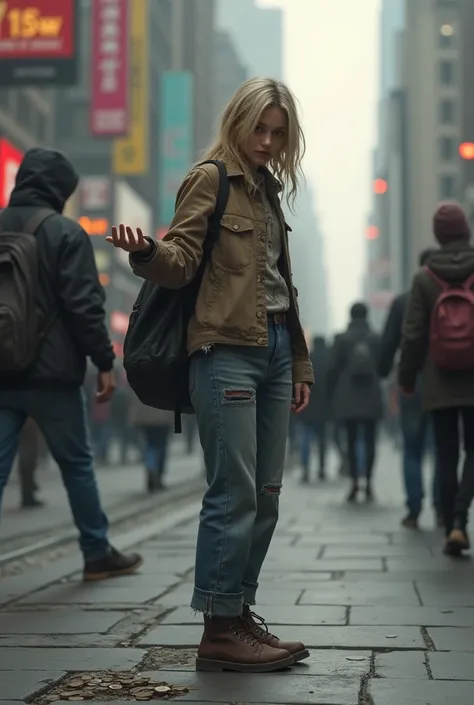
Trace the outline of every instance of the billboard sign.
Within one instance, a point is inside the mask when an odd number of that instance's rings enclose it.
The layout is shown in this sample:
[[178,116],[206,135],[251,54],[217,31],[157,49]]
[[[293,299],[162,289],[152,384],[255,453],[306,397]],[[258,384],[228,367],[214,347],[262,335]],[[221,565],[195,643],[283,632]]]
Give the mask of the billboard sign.
[[183,179],[192,165],[193,158],[193,76],[190,72],[169,71],[162,74],[160,97],[160,116],[161,120],[160,141],[160,162],[159,166],[160,184],[159,202],[160,206],[160,226],[166,228],[171,222],[174,214],[176,195]]
[[112,137],[126,135],[129,125],[129,97],[128,92],[129,82],[128,43],[128,0],[93,0],[91,17],[92,53],[91,67],[92,71],[92,99],[90,117],[91,123],[90,128],[93,135],[97,137]]
[[112,196],[112,187],[110,178],[106,176],[85,176],[80,179],[79,189],[80,197],[80,204],[82,209],[88,211],[101,211],[110,208]]
[[77,82],[77,0],[4,0],[0,0],[0,86],[43,85],[71,85]]
[[14,188],[16,175],[24,154],[12,145],[9,141],[4,138],[0,138],[0,208],[5,208],[8,204],[11,192]]
[[130,5],[130,107],[130,122],[127,137],[115,140],[113,146],[113,174],[121,176],[132,176],[143,175],[148,171],[149,133],[148,115],[149,85],[148,40],[148,0],[135,0]]

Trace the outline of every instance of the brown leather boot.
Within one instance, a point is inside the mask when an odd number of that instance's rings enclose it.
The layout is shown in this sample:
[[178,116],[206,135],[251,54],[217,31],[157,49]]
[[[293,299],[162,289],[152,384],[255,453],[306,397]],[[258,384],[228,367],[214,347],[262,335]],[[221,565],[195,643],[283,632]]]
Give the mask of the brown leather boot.
[[288,652],[293,658],[295,663],[309,657],[310,653],[303,643],[299,642],[286,642],[282,641],[277,637],[269,632],[266,624],[263,618],[252,612],[249,605],[244,605],[242,618],[248,626],[252,633],[264,643],[276,649],[282,649]]
[[196,670],[205,671],[232,671],[257,673],[274,671],[291,666],[294,662],[293,657],[286,651],[280,648],[274,648],[265,643],[251,632],[241,617],[230,618],[220,617],[204,617],[204,633],[198,651],[196,662]]

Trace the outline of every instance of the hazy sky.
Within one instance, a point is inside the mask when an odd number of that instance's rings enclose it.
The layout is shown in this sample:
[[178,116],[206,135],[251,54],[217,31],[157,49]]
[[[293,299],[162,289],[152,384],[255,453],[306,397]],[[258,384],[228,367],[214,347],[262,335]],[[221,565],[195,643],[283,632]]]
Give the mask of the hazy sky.
[[305,172],[314,185],[317,196],[317,208],[321,221],[325,244],[330,289],[332,328],[339,328],[347,323],[347,306],[361,294],[361,281],[365,249],[364,240],[365,221],[370,205],[371,151],[376,142],[376,120],[378,37],[378,0],[258,0],[262,6],[281,6],[285,12],[286,52],[285,63],[286,79],[301,103],[307,146]]

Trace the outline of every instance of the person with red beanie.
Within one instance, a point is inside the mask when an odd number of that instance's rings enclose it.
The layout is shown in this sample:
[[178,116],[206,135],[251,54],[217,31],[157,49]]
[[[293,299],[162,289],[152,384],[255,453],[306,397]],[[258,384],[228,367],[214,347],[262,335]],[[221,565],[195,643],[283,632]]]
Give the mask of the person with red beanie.
[[[421,269],[414,277],[404,324],[399,371],[399,384],[402,392],[409,395],[413,394],[418,375],[422,371],[422,403],[424,410],[432,413],[440,478],[441,507],[446,529],[446,540],[444,551],[447,555],[457,556],[471,547],[467,531],[468,512],[474,496],[474,293],[474,249],[470,244],[471,229],[463,209],[456,203],[441,203],[435,212],[433,219],[433,233],[441,248],[430,257],[429,265]],[[461,419],[465,455],[461,481],[457,480],[460,449]],[[464,333],[461,342],[464,352],[459,353],[459,331]]]

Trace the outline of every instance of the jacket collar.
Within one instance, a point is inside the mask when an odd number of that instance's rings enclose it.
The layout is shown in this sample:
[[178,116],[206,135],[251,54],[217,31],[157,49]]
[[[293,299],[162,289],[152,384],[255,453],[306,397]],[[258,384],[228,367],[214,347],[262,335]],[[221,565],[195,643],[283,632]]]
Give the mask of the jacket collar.
[[[281,182],[274,176],[268,168],[264,167],[260,167],[259,170],[263,175],[266,182],[270,189],[277,193],[281,192],[283,189]],[[225,161],[228,176],[232,178],[233,177],[244,176],[243,170],[239,164],[230,158],[226,158]]]

